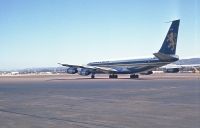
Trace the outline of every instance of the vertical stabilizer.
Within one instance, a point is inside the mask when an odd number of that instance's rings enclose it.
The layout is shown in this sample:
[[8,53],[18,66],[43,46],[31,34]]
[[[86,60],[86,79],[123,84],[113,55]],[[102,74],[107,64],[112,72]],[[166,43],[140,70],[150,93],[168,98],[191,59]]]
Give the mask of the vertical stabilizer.
[[170,55],[175,55],[176,51],[177,40],[178,36],[178,32],[180,20],[174,20],[171,25],[166,36],[161,48],[160,47],[159,53]]

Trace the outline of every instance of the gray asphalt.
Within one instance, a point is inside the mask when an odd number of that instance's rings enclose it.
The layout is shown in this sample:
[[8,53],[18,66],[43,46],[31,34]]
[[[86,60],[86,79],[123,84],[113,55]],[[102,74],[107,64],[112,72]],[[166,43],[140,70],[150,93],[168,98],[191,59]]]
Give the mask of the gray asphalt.
[[45,77],[45,79],[41,79],[33,80],[25,78],[1,78],[0,83],[0,128],[79,128],[200,128],[200,82],[199,77],[188,79],[183,78],[181,79],[170,79],[169,77],[160,79],[153,79],[146,77],[143,79],[136,80],[124,79],[115,80],[103,79],[92,80],[86,79],[67,79],[63,76],[54,78]]

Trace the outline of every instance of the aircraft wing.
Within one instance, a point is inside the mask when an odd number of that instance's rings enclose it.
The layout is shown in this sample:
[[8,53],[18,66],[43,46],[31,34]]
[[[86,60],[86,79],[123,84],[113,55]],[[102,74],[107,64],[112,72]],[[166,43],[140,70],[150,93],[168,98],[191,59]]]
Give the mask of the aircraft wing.
[[58,63],[58,64],[63,66],[68,67],[81,68],[85,68],[85,67],[80,65],[76,65],[64,64]]
[[179,65],[183,67],[183,68],[186,67],[186,68],[189,67],[193,67],[197,68],[200,67],[200,64],[189,64],[187,65]]
[[110,73],[115,73],[118,71],[116,69],[104,67],[92,66],[86,66],[88,65],[84,66],[80,65],[75,65],[65,64],[57,63],[59,64],[66,67],[81,68],[92,70],[93,72],[97,72]]

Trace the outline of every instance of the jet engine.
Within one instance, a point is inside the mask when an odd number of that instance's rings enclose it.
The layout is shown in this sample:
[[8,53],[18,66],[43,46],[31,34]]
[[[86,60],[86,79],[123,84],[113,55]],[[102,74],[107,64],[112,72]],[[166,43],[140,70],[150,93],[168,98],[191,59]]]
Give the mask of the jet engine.
[[67,73],[72,74],[74,74],[78,72],[79,71],[75,68],[71,67],[67,69]]
[[166,73],[175,73],[179,72],[179,68],[169,68],[162,70]]
[[80,75],[85,76],[92,74],[91,73],[88,69],[80,69],[81,70],[77,73]]
[[152,71],[149,71],[140,73],[142,75],[149,75],[154,73]]

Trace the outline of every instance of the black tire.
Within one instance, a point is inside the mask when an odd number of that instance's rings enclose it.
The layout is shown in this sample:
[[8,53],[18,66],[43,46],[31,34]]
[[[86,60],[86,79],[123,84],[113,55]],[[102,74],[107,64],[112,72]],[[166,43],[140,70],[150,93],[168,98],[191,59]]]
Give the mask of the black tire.
[[134,79],[134,75],[131,74],[130,77],[130,79]]
[[139,78],[139,75],[131,74],[130,77],[131,79],[135,79]]
[[116,79],[118,78],[118,75],[113,74],[108,76],[110,77],[108,78],[113,79],[113,78]]
[[91,79],[94,79],[95,77],[95,75],[91,75]]

